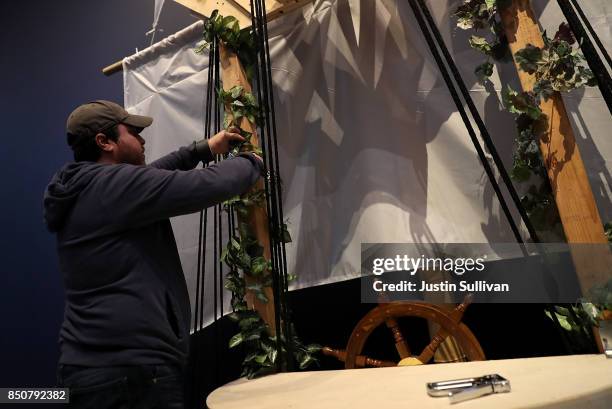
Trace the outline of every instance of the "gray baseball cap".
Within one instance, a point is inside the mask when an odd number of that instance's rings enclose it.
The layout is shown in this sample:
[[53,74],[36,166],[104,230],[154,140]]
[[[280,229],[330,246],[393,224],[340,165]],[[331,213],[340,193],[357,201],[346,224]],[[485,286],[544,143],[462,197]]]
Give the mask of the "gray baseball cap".
[[68,143],[71,147],[84,139],[94,138],[96,134],[102,133],[113,126],[121,123],[139,128],[146,128],[153,122],[153,118],[146,116],[136,115],[128,113],[123,107],[113,102],[104,100],[97,100],[79,106],[70,114],[67,120],[66,127],[68,138]]

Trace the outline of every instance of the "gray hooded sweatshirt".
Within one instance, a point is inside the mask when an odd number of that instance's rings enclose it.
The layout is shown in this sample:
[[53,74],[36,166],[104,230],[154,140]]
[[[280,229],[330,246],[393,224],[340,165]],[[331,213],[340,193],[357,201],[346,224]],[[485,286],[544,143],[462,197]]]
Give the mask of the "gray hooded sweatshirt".
[[81,162],[67,164],[53,177],[44,194],[44,218],[49,230],[56,233],[59,262],[66,293],[66,307],[59,339],[61,355],[59,363],[86,366],[134,365],[145,364],[173,364],[184,366],[188,353],[190,322],[190,306],[187,288],[169,218],[198,211],[244,192],[256,182],[262,171],[261,162],[252,155],[245,154],[202,169],[194,169],[200,160],[207,162],[213,159],[208,146],[201,143],[184,147],[146,166]]

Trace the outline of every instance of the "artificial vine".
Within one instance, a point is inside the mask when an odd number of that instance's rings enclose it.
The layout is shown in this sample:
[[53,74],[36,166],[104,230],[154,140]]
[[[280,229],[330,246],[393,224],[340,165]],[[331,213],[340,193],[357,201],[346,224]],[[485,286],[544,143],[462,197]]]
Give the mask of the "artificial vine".
[[[595,84],[595,79],[591,71],[583,65],[584,57],[573,47],[575,40],[567,24],[563,22],[552,40],[543,34],[544,47],[540,48],[530,44],[516,53],[514,57],[520,69],[534,75],[536,82],[532,91],[526,92],[515,91],[508,85],[503,91],[503,102],[507,110],[515,116],[517,131],[513,156],[513,164],[510,175],[517,182],[532,182],[520,200],[535,228],[541,231],[556,229],[556,236],[562,236],[559,218],[550,184],[539,147],[539,140],[547,132],[548,120],[539,107],[541,101],[549,99],[556,91],[563,92]],[[487,56],[486,61],[477,66],[474,72],[481,82],[486,82],[492,74],[494,65],[492,61],[505,61],[510,54],[498,11],[508,3],[504,0],[467,0],[453,13],[457,19],[457,26],[462,29],[485,30],[487,37],[472,35],[469,40],[469,45]]]
[[[585,59],[575,46],[576,41],[568,25],[563,22],[551,40],[544,31],[542,48],[529,44],[514,54],[515,61],[521,70],[533,75],[536,80],[532,91],[517,92],[507,85],[502,94],[504,107],[514,115],[517,129],[511,176],[517,182],[540,181],[529,186],[521,202],[535,228],[541,231],[555,226],[560,227],[559,218],[547,173],[539,147],[540,138],[548,131],[548,119],[540,108],[541,100],[547,101],[555,92],[565,92],[584,87],[596,85],[596,80],[591,70],[584,66]],[[502,61],[510,54],[498,11],[507,5],[507,0],[466,0],[454,13],[459,29],[488,30],[487,38],[473,35],[469,39],[470,46],[486,55],[486,61],[477,66],[474,72],[481,82],[487,81],[494,71],[491,60]],[[570,334],[573,342],[569,344],[585,346],[585,341],[588,337],[587,327],[596,323],[601,311],[612,308],[612,279],[607,284],[591,289],[586,298],[590,301],[583,300],[577,305],[553,306],[546,314]],[[612,243],[612,223],[608,223],[603,227],[608,241]]]
[[[242,366],[242,375],[251,378],[274,372],[278,356],[276,335],[271,337],[268,326],[255,310],[249,309],[245,298],[248,290],[262,303],[270,302],[265,290],[272,287],[273,267],[272,262],[264,257],[264,250],[257,240],[251,227],[246,221],[252,208],[266,205],[266,192],[262,189],[253,189],[245,194],[234,197],[223,203],[224,210],[230,213],[235,211],[238,216],[238,223],[220,257],[230,270],[225,276],[225,288],[232,292],[231,304],[233,311],[228,318],[237,323],[239,331],[229,340],[229,347],[234,348],[240,345],[245,346],[246,354]],[[255,58],[253,37],[250,29],[240,30],[238,22],[233,16],[222,17],[215,10],[204,26],[204,41],[196,51],[201,53],[216,38],[238,55],[248,76],[253,72]],[[224,128],[237,127],[245,141],[233,147],[230,154],[237,155],[242,152],[252,152],[262,155],[262,151],[251,143],[252,133],[242,130],[239,125],[245,117],[256,128],[260,120],[260,111],[255,97],[240,86],[234,86],[229,90],[217,89],[217,99],[225,108]],[[282,334],[280,340],[281,354],[291,350],[300,369],[304,369],[317,362],[316,354],[322,347],[316,344],[304,345],[292,329],[289,341]],[[290,243],[291,239],[286,223],[282,223],[278,231],[272,231],[273,239],[283,243]],[[288,275],[287,280],[293,280],[296,276]]]
[[238,20],[232,16],[223,16],[218,13],[218,10],[214,10],[209,18],[204,22],[203,33],[203,41],[195,50],[196,53],[202,53],[207,50],[215,38],[219,39],[225,46],[236,54],[244,68],[248,81],[252,81],[256,59],[255,45],[251,28],[240,29]]
[[497,61],[507,59],[508,55],[508,44],[497,11],[497,0],[469,0],[457,8],[454,14],[457,18],[457,26],[465,30],[471,29],[478,30],[485,29],[489,31],[488,38],[480,36],[472,35],[469,40],[470,46],[486,55],[487,59],[476,67],[474,73],[482,83],[493,74],[493,69],[494,65],[492,60]]

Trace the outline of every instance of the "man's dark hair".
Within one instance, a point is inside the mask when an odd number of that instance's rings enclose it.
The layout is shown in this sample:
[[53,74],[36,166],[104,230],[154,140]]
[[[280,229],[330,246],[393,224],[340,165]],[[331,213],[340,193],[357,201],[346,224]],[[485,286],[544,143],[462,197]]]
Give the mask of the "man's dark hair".
[[[76,161],[90,161],[95,162],[101,157],[101,150],[97,144],[95,138],[87,137],[81,137],[68,133],[67,135],[69,144],[73,151],[74,159]],[[118,125],[115,125],[100,133],[105,134],[108,138],[116,142],[119,137]]]

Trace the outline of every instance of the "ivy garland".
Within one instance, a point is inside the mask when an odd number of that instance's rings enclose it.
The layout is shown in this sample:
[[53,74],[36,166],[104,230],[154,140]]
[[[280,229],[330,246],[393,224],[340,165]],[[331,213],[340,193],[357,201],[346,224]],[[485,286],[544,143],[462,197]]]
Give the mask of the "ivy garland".
[[[597,85],[593,72],[584,66],[585,59],[574,45],[576,41],[568,25],[563,22],[552,39],[543,33],[544,44],[542,48],[529,44],[514,54],[515,60],[521,70],[534,75],[536,82],[532,91],[519,93],[508,86],[502,92],[504,107],[515,116],[517,131],[511,176],[516,182],[528,182],[534,177],[540,180],[540,185],[532,184],[520,201],[537,230],[549,229],[553,226],[560,226],[558,213],[539,147],[539,139],[547,132],[548,119],[539,106],[542,100],[546,101],[556,92],[565,92],[584,87]],[[474,72],[481,82],[487,81],[494,71],[491,60],[500,61],[510,55],[498,12],[499,8],[505,7],[508,0],[466,0],[454,12],[458,28],[479,30],[488,28],[489,38],[472,35],[469,41],[470,46],[486,55],[488,60],[476,67]],[[612,310],[612,279],[604,285],[592,288],[586,298],[591,301],[582,300],[578,305],[555,306],[545,313],[562,328],[568,331],[571,342],[570,348],[590,348],[584,341],[589,338],[587,327],[596,324],[602,310]],[[607,239],[612,243],[612,223],[605,223],[604,228]]]
[[[547,100],[557,91],[563,92],[595,84],[593,73],[583,65],[584,57],[573,47],[575,40],[568,25],[563,22],[552,40],[544,32],[544,47],[540,48],[530,44],[516,53],[514,57],[520,69],[535,76],[536,82],[532,91],[526,92],[517,92],[507,85],[502,94],[504,105],[509,112],[515,114],[517,134],[513,156],[513,164],[510,175],[517,182],[534,181],[520,200],[535,228],[541,231],[555,229],[558,236],[563,236],[556,206],[539,147],[540,137],[547,132],[548,120],[539,107],[541,100]],[[470,46],[486,55],[488,59],[476,67],[474,72],[481,82],[488,81],[493,72],[493,64],[491,60],[500,61],[509,60],[509,51],[498,11],[500,7],[504,7],[508,0],[467,0],[454,11],[458,27],[463,29],[488,30],[488,38],[472,35],[469,40]]]
[[479,80],[483,82],[493,74],[494,63],[490,60],[499,61],[508,59],[509,54],[507,45],[508,45],[497,10],[497,0],[466,0],[462,5],[457,8],[454,14],[457,19],[457,26],[465,30],[472,29],[476,30],[489,29],[489,40],[484,37],[472,35],[469,40],[470,46],[486,55],[488,59],[476,67],[474,71]]
[[222,41],[226,47],[234,52],[240,60],[244,68],[249,82],[252,81],[256,59],[255,44],[252,32],[250,28],[240,29],[238,20],[232,16],[223,16],[218,13],[218,10],[214,10],[209,18],[204,22],[203,33],[203,41],[195,50],[196,53],[202,53],[209,48],[215,37]]
[[[278,355],[276,336],[270,335],[268,326],[256,311],[248,308],[245,296],[249,290],[262,303],[270,302],[265,291],[272,286],[272,263],[264,257],[264,250],[256,238],[250,226],[246,221],[252,208],[265,206],[266,194],[264,189],[253,190],[241,196],[236,196],[222,203],[226,212],[236,211],[239,220],[238,225],[221,254],[220,258],[229,268],[225,281],[225,288],[232,292],[231,304],[233,311],[228,317],[237,324],[240,331],[229,339],[229,348],[245,345],[246,355],[243,361],[241,376],[245,376],[249,379],[274,372]],[[203,42],[195,52],[202,52],[216,38],[238,55],[248,76],[252,77],[255,59],[253,35],[250,29],[240,30],[238,22],[235,17],[229,16],[223,17],[215,10],[205,24]],[[238,126],[244,117],[256,127],[260,120],[260,113],[255,96],[240,86],[234,86],[229,91],[217,90],[218,101],[225,107],[224,128],[237,127],[246,140],[232,148],[231,154],[236,155],[242,152],[252,152],[262,155],[262,151],[251,143],[252,133],[243,130]],[[301,370],[319,362],[315,355],[322,347],[316,344],[304,345],[296,334],[291,323],[291,340],[286,340],[281,334],[280,345],[283,353],[287,352],[289,342],[295,359]],[[287,223],[283,223],[279,231],[273,232],[275,240],[285,243],[292,242],[287,227]],[[288,274],[287,278],[290,282],[296,277]]]

